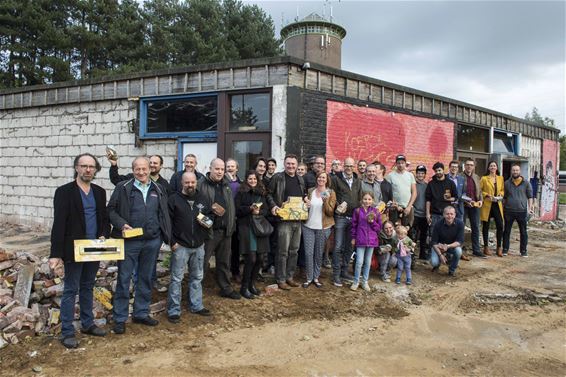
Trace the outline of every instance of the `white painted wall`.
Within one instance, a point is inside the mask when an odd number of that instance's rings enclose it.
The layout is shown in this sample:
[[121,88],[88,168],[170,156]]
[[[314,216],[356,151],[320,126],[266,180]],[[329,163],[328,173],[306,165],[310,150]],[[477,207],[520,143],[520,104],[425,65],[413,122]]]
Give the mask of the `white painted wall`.
[[91,153],[98,157],[102,167],[94,182],[107,190],[108,198],[114,187],[109,180],[109,163],[105,156],[105,147],[109,144],[114,145],[119,155],[120,174],[129,174],[132,159],[137,156],[148,154],[161,154],[164,158],[164,168],[161,173],[167,180],[171,176],[173,163],[177,151],[175,142],[171,140],[147,141],[140,149],[134,146],[135,135],[129,131],[128,121],[136,117],[138,103],[125,100],[106,101],[4,111],[0,112],[0,220],[31,225],[51,226],[53,212],[52,205],[55,188],[73,180],[73,160],[76,155],[87,152]]
[[272,141],[271,154],[277,161],[278,171],[281,169],[286,152],[285,148],[286,138],[287,110],[287,85],[274,85],[272,89]]

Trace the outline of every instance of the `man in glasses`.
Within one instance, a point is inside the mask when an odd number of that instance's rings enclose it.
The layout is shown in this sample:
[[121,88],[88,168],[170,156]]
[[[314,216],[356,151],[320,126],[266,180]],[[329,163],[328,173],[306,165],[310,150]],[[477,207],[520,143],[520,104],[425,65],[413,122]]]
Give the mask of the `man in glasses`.
[[91,183],[97,173],[101,168],[97,159],[89,153],[84,153],[76,157],[74,161],[74,180],[60,187],[55,191],[54,202],[54,218],[51,235],[51,249],[49,261],[49,266],[57,272],[64,266],[65,277],[63,294],[60,306],[60,312],[62,324],[61,333],[61,342],[67,348],[78,348],[78,343],[73,324],[75,316],[75,297],[79,294],[81,333],[96,336],[105,336],[106,332],[94,324],[93,307],[93,290],[97,273],[99,266],[99,262],[76,262],[74,258],[74,240],[81,239],[103,239],[109,236],[110,227],[106,209],[106,191],[99,186]]
[[316,186],[316,178],[319,173],[325,171],[325,158],[320,155],[316,155],[313,159],[314,161],[312,166],[312,170],[310,170],[305,174],[304,179],[307,190],[311,188]]

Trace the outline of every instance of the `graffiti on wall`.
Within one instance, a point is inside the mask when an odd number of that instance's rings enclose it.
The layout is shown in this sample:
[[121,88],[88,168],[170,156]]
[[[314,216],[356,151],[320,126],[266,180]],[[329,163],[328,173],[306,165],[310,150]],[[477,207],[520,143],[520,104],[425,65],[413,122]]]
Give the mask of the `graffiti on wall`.
[[453,159],[454,124],[449,122],[353,105],[340,102],[327,101],[327,141],[326,150],[328,169],[333,158],[341,160],[351,155],[355,160],[363,159],[369,162],[380,161],[389,169],[395,163],[395,156],[400,153],[404,153],[412,164],[411,169],[418,164],[425,164],[430,170],[435,161],[441,161],[446,164]]
[[542,184],[540,204],[540,220],[553,220],[556,218],[557,206],[557,186],[558,142],[549,140],[543,140],[542,157]]

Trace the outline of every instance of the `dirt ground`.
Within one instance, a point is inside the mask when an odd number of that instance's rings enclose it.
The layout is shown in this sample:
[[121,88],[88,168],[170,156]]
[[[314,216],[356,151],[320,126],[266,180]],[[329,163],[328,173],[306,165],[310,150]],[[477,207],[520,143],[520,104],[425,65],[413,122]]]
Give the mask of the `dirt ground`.
[[[410,376],[498,375],[505,376],[564,376],[566,372],[566,275],[565,230],[540,226],[530,228],[529,258],[521,258],[514,252],[504,258],[476,259],[461,262],[457,278],[448,277],[445,265],[437,274],[431,273],[428,264],[419,263],[414,270],[414,286],[380,282],[372,272],[372,293],[332,287],[328,279],[329,270],[323,270],[323,288],[299,288],[254,300],[234,301],[218,297],[209,279],[205,284],[204,303],[213,313],[212,317],[200,317],[184,311],[179,324],[169,324],[164,313],[158,316],[160,325],[153,329],[130,323],[124,336],[110,334],[103,339],[80,336],[80,349],[66,351],[53,336],[41,336],[0,350],[0,375],[13,376],[179,376],[358,376],[381,375]],[[1,235],[0,247],[45,253],[50,245],[45,233],[29,232],[24,235]],[[512,252],[518,247],[516,238],[512,244]]]

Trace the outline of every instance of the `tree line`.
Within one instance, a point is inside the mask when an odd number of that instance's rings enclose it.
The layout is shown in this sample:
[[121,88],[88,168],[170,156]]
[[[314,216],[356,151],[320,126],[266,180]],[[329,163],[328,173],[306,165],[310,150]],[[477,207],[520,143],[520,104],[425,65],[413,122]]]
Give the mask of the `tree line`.
[[87,79],[130,72],[250,58],[275,56],[281,54],[280,41],[276,38],[273,19],[256,5],[248,5],[236,0],[149,0],[143,1],[127,0],[0,0],[0,89],[80,79]]

